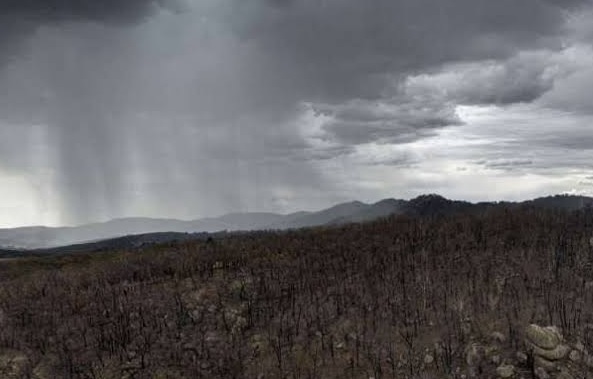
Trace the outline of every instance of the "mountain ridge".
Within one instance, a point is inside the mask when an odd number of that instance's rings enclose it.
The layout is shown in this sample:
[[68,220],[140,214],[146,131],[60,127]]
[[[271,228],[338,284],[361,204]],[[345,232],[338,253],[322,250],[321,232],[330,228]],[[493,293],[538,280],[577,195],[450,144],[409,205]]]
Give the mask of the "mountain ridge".
[[475,203],[458,200],[451,200],[436,194],[426,194],[407,200],[388,198],[372,203],[357,201],[344,202],[316,212],[303,211],[284,214],[265,212],[230,213],[217,217],[210,217],[192,220],[183,220],[162,218],[136,217],[119,218],[107,221],[76,226],[55,227],[33,226],[0,229],[0,249],[12,250],[49,249],[61,246],[89,243],[132,235],[146,235],[152,233],[190,234],[256,230],[279,230],[370,221],[395,214],[404,214],[412,216],[438,216],[458,212],[479,211],[498,206],[529,206],[559,209],[571,211],[593,205],[593,198],[575,195],[554,195],[518,202],[481,202]]

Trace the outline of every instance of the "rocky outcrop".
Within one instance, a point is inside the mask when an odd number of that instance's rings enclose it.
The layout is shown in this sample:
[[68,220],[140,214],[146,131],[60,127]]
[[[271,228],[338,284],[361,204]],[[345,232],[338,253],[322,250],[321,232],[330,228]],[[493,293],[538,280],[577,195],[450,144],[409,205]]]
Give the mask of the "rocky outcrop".
[[[564,338],[560,329],[554,326],[541,326],[532,324],[525,327],[523,333],[524,343],[522,348],[516,349],[516,341],[497,331],[490,331],[484,330],[484,334],[472,336],[465,346],[462,364],[454,369],[457,377],[468,379],[480,378],[549,379],[593,379],[593,354],[588,352],[582,341],[582,335],[572,329],[571,338]],[[434,367],[441,363],[439,349],[435,348],[433,352],[425,351],[423,368],[430,368],[431,363]]]
[[590,356],[581,342],[572,344],[564,340],[560,330],[556,327],[552,326],[543,327],[533,324],[527,327],[524,334],[525,340],[526,356],[530,356],[534,374],[539,379],[570,379],[581,378],[593,379],[593,361],[591,357],[591,366],[587,363]]
[[543,327],[534,324],[530,324],[525,331],[526,342],[530,345],[535,346],[543,350],[550,350],[556,348],[560,344],[563,339],[561,334],[558,328],[553,326]]
[[557,366],[557,362],[563,359],[569,354],[571,349],[564,343],[562,335],[559,329],[553,326],[543,327],[534,324],[530,324],[525,331],[525,344],[528,351],[533,357],[534,363],[536,367],[540,367],[547,370],[554,370]]
[[566,345],[562,344],[558,344],[555,348],[551,349],[543,349],[537,346],[532,346],[532,351],[535,356],[540,357],[549,361],[557,361],[562,359],[566,357],[566,355],[570,352],[570,348]]

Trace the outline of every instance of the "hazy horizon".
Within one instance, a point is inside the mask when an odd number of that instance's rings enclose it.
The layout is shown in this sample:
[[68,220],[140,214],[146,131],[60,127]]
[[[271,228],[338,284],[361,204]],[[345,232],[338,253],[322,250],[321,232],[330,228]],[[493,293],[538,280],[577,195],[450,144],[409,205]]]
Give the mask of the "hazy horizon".
[[[399,200],[410,201],[420,196],[442,196],[441,194],[435,193],[424,193],[410,198],[388,197],[379,199],[369,200],[351,199],[336,203],[329,204],[320,208],[296,209],[286,212],[273,212],[256,210],[252,210],[241,212],[227,212],[219,214],[205,215],[198,215],[194,217],[184,218],[151,216],[131,215],[125,215],[121,217],[101,219],[83,223],[75,224],[57,224],[53,225],[45,224],[35,224],[0,226],[0,230],[5,229],[14,229],[32,227],[63,228],[74,228],[88,225],[105,223],[118,220],[141,219],[166,220],[188,222],[209,219],[215,219],[227,216],[246,214],[261,214],[265,213],[286,216],[296,213],[302,212],[313,213],[322,211],[339,205],[358,202],[368,205],[375,204],[385,200]],[[564,195],[569,196],[584,196],[593,198],[589,196],[567,192],[554,194],[545,194],[533,198],[513,199],[503,199],[473,200],[455,198],[443,197],[452,201],[462,201],[474,204],[488,202],[492,203],[509,202],[517,203],[548,197],[560,196]]]
[[593,195],[593,98],[589,95],[593,80],[593,2],[589,0],[531,0],[517,1],[457,0],[378,0],[372,3],[358,0],[105,0],[99,3],[60,0],[0,1],[0,227],[35,225],[76,225],[126,217],[193,219],[247,211],[283,213],[321,209],[350,200],[373,202],[386,198],[410,199],[428,192],[467,201],[523,200],[560,193]]

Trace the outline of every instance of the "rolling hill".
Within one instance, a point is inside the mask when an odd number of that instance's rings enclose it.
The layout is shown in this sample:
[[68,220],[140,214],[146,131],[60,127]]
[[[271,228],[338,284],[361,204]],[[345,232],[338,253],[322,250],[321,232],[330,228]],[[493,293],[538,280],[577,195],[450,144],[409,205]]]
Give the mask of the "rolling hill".
[[0,229],[0,248],[8,250],[39,249],[49,249],[61,246],[84,244],[131,235],[143,235],[139,240],[145,242],[149,238],[144,235],[155,233],[162,233],[158,239],[161,243],[166,235],[171,240],[188,237],[178,234],[194,233],[212,233],[224,231],[271,230],[280,230],[327,225],[337,225],[355,222],[365,222],[395,214],[404,214],[412,216],[435,216],[461,212],[477,212],[497,206],[517,207],[522,206],[550,209],[574,210],[593,205],[593,198],[580,196],[562,195],[550,196],[522,202],[491,202],[473,203],[462,201],[450,200],[438,195],[431,194],[420,196],[410,200],[392,199],[385,199],[375,203],[369,204],[358,201],[344,203],[316,212],[297,212],[289,214],[263,213],[234,213],[216,217],[205,218],[187,221],[183,220],[151,218],[128,218],[116,219],[105,222],[71,227],[47,227],[39,226],[5,229]]

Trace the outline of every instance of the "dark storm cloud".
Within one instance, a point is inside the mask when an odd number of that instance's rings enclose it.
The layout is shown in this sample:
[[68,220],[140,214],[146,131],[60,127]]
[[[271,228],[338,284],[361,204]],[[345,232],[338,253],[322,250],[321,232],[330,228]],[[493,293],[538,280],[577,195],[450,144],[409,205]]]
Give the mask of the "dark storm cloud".
[[[287,2],[263,2],[264,6],[245,3],[237,7],[244,12],[237,12],[237,30],[242,37],[253,41],[281,67],[283,72],[294,77],[294,89],[302,91],[309,99],[338,100],[353,98],[375,98],[380,97],[389,78],[397,78],[404,74],[434,67],[447,62],[508,57],[523,48],[561,46],[559,36],[565,21],[565,11],[585,2],[561,2],[533,0],[520,1],[456,0],[435,1],[423,0],[379,0],[371,2],[351,0],[303,0]],[[283,7],[275,7],[270,3],[282,3]]]
[[[534,101],[553,86],[553,77],[547,77],[548,61],[538,54],[518,55],[523,50],[552,50],[561,49],[567,13],[589,3],[585,1],[521,1],[452,0],[440,1],[416,0],[363,2],[353,0],[299,1],[264,1],[241,4],[234,15],[235,33],[261,51],[260,61],[267,66],[266,83],[257,96],[287,100],[276,104],[289,105],[303,100],[321,104],[333,118],[323,127],[326,137],[346,146],[378,141],[406,142],[429,135],[438,128],[460,123],[454,112],[454,104],[509,104]],[[480,62],[470,71],[455,77],[454,87],[441,94],[434,84],[423,93],[418,93],[404,83],[409,76],[461,62]],[[392,111],[387,113],[376,112],[373,106],[360,105],[364,102],[392,102]],[[484,64],[492,66],[490,71],[484,70]],[[429,75],[427,80],[436,79]]]
[[16,17],[37,22],[54,21],[60,21],[70,19],[115,22],[133,22],[143,17],[147,16],[159,6],[173,6],[172,0],[103,0],[99,1],[79,0],[3,0],[0,4],[0,14],[7,18]]
[[416,100],[411,100],[405,97],[398,97],[386,102],[355,100],[342,105],[319,105],[315,108],[317,112],[327,115],[331,118],[322,127],[328,138],[345,145],[357,145],[371,142],[392,143],[407,143],[433,134],[433,130],[447,126],[459,124],[459,119],[450,105],[437,102],[433,102],[428,98],[424,98],[420,101]]
[[[88,221],[102,214],[117,215],[129,198],[127,192],[137,175],[148,184],[150,195],[164,205],[159,210],[179,208],[222,210],[225,202],[235,209],[268,198],[289,198],[306,186],[328,190],[315,161],[353,153],[358,145],[371,142],[404,143],[430,136],[443,127],[460,123],[455,113],[455,101],[510,103],[535,99],[551,85],[540,69],[529,71],[530,62],[513,64],[512,58],[524,49],[554,50],[562,47],[566,14],[587,1],[493,0],[292,0],[187,0],[186,12],[158,12],[170,2],[141,0],[74,1],[0,1],[0,119],[15,128],[32,124],[48,125],[49,142],[56,153],[56,178],[68,221]],[[485,61],[512,62],[494,76],[469,75],[468,85],[442,97],[435,88],[424,87],[414,93],[407,78],[463,62]],[[328,121],[321,126],[320,147],[299,132],[299,110],[303,103],[312,104]],[[0,165],[19,165],[10,148],[0,152]],[[491,89],[478,92],[482,79],[493,85]],[[191,207],[200,202],[213,208]]]
[[[270,0],[244,1],[220,0],[219,2],[197,1],[194,21],[199,26],[198,17],[217,25],[211,32],[210,43],[231,45],[235,51],[211,67],[183,67],[186,81],[174,84],[173,91],[183,90],[187,100],[175,99],[176,103],[187,103],[184,107],[212,113],[217,117],[257,112],[285,112],[301,101],[330,103],[359,99],[378,99],[396,90],[397,83],[408,74],[435,67],[448,62],[507,57],[524,48],[560,45],[559,34],[564,24],[565,12],[585,1],[526,1],[447,0],[443,1],[415,0],[361,2],[357,0],[298,0],[290,1]],[[122,1],[14,1],[1,4],[8,20],[25,20],[29,23],[42,23],[51,20],[79,20],[108,22],[137,21],[151,14],[163,1],[136,0]],[[193,46],[188,44],[180,48],[203,48],[204,41],[196,36]],[[171,101],[158,94],[152,99],[157,107]],[[187,58],[186,51],[169,51],[182,59]],[[197,27],[184,32],[201,34],[206,28]],[[219,38],[230,30],[236,38]],[[10,39],[15,36],[4,32],[2,39]],[[188,39],[187,35],[180,35],[179,39]],[[178,46],[178,41],[171,41],[173,46]],[[238,67],[231,60],[241,62]],[[160,80],[154,75],[152,81]]]
[[529,103],[537,99],[553,88],[556,77],[551,71],[558,63],[553,61],[553,53],[546,51],[527,54],[519,54],[507,60],[493,61],[482,61],[449,65],[442,68],[440,72],[435,74],[426,74],[408,78],[405,89],[409,96],[430,96],[458,104],[473,105],[505,105],[519,103]]
[[158,9],[165,8],[178,11],[180,3],[176,0],[103,0],[99,1],[79,0],[2,0],[0,4],[0,67],[9,59],[14,58],[15,54],[22,53],[21,48],[26,39],[36,32],[39,26],[72,21],[81,21],[105,23],[113,26],[130,24],[138,22],[154,13]]
[[160,6],[168,5],[168,0],[106,0],[98,1],[76,0],[3,0],[0,4],[0,59],[10,58],[12,54],[19,53],[18,49],[25,39],[35,32],[40,25],[70,21],[92,21],[113,24],[123,24],[136,22],[148,16]]

